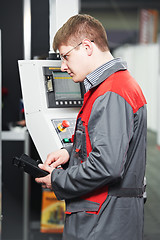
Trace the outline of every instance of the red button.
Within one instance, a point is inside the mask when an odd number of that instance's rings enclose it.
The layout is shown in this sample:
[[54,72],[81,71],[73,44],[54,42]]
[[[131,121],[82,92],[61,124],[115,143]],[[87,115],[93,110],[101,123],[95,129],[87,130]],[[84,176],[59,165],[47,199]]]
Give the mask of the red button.
[[66,128],[70,126],[69,122],[67,120],[63,120],[62,124],[63,128]]

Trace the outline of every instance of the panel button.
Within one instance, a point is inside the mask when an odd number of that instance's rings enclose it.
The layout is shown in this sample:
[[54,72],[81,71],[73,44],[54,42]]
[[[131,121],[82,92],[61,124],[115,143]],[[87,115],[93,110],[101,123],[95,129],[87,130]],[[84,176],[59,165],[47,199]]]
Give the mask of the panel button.
[[66,138],[64,138],[63,141],[65,143],[70,143],[70,139]]
[[70,124],[68,120],[63,120],[62,125],[65,129],[66,128],[70,126]]
[[69,121],[65,120],[63,120],[63,122],[58,124],[58,126],[57,127],[60,132],[64,131],[65,133],[66,129],[66,127],[67,129],[70,125]]

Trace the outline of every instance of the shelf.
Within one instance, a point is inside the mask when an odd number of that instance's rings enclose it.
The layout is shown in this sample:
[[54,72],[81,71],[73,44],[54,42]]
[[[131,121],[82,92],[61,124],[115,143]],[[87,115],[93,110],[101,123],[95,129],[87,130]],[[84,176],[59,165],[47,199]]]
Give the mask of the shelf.
[[2,131],[1,136],[2,141],[25,141],[26,137],[26,135],[27,131],[15,132],[17,131]]

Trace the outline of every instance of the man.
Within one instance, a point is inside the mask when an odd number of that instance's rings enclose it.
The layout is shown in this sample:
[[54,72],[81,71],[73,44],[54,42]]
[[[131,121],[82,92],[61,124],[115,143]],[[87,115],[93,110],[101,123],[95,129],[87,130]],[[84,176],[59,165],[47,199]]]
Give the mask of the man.
[[[90,16],[80,14],[70,18],[55,35],[53,46],[54,50],[59,50],[62,60],[61,70],[68,72],[75,82],[84,82],[86,93],[84,97],[84,103],[78,115],[73,142],[73,146],[59,150],[48,155],[46,162],[39,167],[50,172],[47,177],[36,179],[37,182],[54,191],[58,199],[65,199],[66,203],[66,216],[63,236],[63,240],[142,240],[143,236],[143,181],[145,172],[146,158],[146,134],[147,130],[146,121],[146,101],[139,86],[126,69],[126,64],[118,58],[114,59],[109,50],[106,33],[103,27],[99,21]],[[55,168],[61,164],[62,168]]]

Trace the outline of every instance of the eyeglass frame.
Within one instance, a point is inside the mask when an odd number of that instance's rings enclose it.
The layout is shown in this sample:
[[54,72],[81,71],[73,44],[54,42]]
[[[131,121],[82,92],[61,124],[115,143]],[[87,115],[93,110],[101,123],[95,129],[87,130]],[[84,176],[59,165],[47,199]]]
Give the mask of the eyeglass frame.
[[[64,54],[61,54],[60,57],[62,61],[67,60],[66,57],[70,52],[82,44],[82,42],[79,43],[79,44],[72,48]],[[94,42],[94,40],[91,40],[91,42]]]

